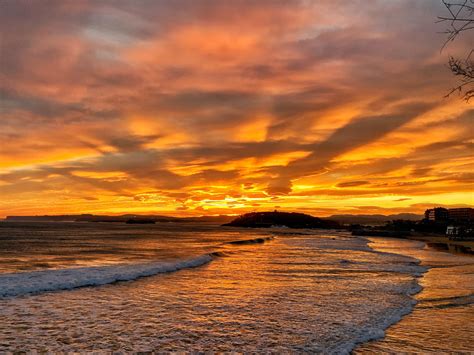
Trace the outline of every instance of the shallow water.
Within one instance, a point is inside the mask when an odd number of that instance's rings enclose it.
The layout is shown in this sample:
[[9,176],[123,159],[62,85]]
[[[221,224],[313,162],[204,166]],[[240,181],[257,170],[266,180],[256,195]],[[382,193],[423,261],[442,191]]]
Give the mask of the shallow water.
[[474,352],[474,259],[470,256],[437,251],[429,247],[425,243],[386,238],[371,238],[374,242],[374,247],[378,250],[390,252],[401,252],[421,260],[421,264],[431,266],[420,280],[423,290],[414,297],[418,302],[413,311],[399,322],[387,329],[385,338],[358,346],[356,353],[366,353],[395,352],[401,350],[408,352],[424,353],[457,352]]
[[[61,351],[122,350],[135,351],[166,350],[221,351],[249,351],[348,353],[358,343],[382,337],[385,329],[413,309],[414,301],[410,295],[420,290],[417,281],[425,269],[412,258],[397,254],[412,249],[418,242],[406,241],[407,245],[398,250],[375,251],[369,247],[367,239],[349,236],[346,232],[326,231],[256,230],[224,229],[219,226],[160,224],[150,226],[55,224],[30,225],[26,226],[0,226],[0,246],[10,245],[8,252],[2,252],[3,268],[0,277],[0,318],[0,351],[44,350]],[[184,266],[174,273],[163,267],[202,257],[209,258],[198,267]],[[161,272],[149,277],[139,278],[138,267]],[[114,274],[119,280],[125,273],[130,281],[104,284],[104,280],[112,282]],[[82,284],[77,281],[89,280],[90,285],[103,285],[60,290]],[[19,262],[11,266],[7,260],[13,251]],[[267,238],[259,242],[229,243],[234,241],[259,239]],[[15,250],[14,238],[20,238],[21,249]],[[403,344],[384,348],[404,350]],[[57,291],[47,293],[44,284]],[[35,287],[37,294],[28,294]],[[17,292],[8,294],[7,288]],[[31,287],[25,288],[28,279]]]

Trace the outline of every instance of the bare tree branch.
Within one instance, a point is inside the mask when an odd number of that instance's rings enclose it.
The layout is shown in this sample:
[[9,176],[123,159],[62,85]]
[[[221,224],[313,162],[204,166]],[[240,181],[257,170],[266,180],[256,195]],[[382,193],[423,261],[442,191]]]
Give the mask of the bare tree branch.
[[[442,2],[450,14],[443,16],[438,16],[438,23],[445,22],[449,24],[447,28],[443,33],[448,35],[441,49],[441,51],[451,42],[455,40],[460,34],[474,29],[474,0],[442,0]],[[464,98],[467,102],[474,97],[474,62],[471,58],[474,49],[469,52],[465,59],[450,57],[448,62],[448,66],[454,76],[459,77],[459,85],[453,88],[446,96],[446,98],[456,92]]]

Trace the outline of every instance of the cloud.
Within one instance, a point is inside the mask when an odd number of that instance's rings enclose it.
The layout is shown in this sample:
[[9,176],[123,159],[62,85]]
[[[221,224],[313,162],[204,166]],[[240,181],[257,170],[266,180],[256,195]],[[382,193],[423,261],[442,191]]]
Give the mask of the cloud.
[[[284,209],[329,213],[362,205],[358,199],[367,199],[367,207],[385,203],[384,196],[389,195],[395,209],[439,199],[444,204],[469,202],[468,186],[472,181],[472,108],[456,100],[442,99],[450,86],[451,74],[444,67],[445,57],[439,54],[441,29],[433,22],[443,7],[431,1],[414,6],[409,0],[385,3],[334,1],[247,1],[220,2],[211,0],[66,2],[51,0],[47,3],[23,1],[2,2],[0,55],[0,191],[2,195],[0,213],[38,213],[50,206],[61,212],[153,211],[188,214],[223,213],[228,205],[238,213],[251,209],[270,209],[277,203]],[[458,41],[452,51],[467,49],[465,41]]]
[[288,194],[292,191],[291,186],[291,182],[287,180],[281,179],[275,179],[270,182],[266,190],[270,195],[284,195]]
[[125,134],[115,137],[109,137],[109,144],[121,152],[131,152],[140,150],[144,149],[145,144],[150,143],[161,137],[158,135],[139,136],[135,135],[129,135]]
[[349,181],[347,182],[342,182],[337,184],[336,186],[339,187],[343,187],[341,188],[348,187],[354,187],[359,186],[366,185],[370,183],[369,181]]
[[426,111],[430,106],[425,104],[412,104],[403,108],[400,112],[379,116],[374,116],[362,117],[354,119],[345,125],[335,130],[327,139],[312,146],[313,153],[304,158],[296,160],[286,166],[275,169],[279,174],[281,179],[290,179],[308,175],[317,174],[330,163],[332,159],[348,151],[352,150],[381,138],[385,135],[414,119],[419,115]]

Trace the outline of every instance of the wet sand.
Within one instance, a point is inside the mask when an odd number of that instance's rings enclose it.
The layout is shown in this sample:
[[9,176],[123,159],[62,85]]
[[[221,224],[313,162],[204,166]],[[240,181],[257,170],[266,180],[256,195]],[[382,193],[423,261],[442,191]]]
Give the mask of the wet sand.
[[416,234],[416,235],[408,237],[408,239],[422,241],[426,243],[428,247],[430,247],[439,251],[444,251],[456,254],[469,254],[474,255],[474,241],[458,240],[450,240],[448,237],[440,235],[434,235]]
[[474,351],[474,257],[468,253],[461,253],[465,249],[455,247],[458,243],[450,243],[446,246],[440,248],[439,244],[448,244],[445,239],[429,236],[426,242],[422,241],[387,238],[370,238],[372,248],[381,251],[408,255],[419,259],[421,264],[431,268],[418,281],[424,289],[414,297],[418,302],[412,313],[406,315],[401,321],[387,329],[384,338],[363,344],[357,347],[353,353],[357,354],[376,353],[397,353],[403,348],[403,352],[424,353],[470,353]]

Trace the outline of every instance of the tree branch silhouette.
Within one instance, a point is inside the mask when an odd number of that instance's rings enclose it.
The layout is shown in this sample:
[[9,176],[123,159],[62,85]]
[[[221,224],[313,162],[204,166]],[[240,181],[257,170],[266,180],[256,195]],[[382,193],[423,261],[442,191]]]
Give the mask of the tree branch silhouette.
[[[445,16],[438,16],[438,23],[447,23],[448,26],[444,32],[447,36],[446,40],[442,46],[441,51],[457,38],[461,34],[474,29],[474,0],[442,0],[443,5],[445,6],[449,14]],[[450,91],[445,97],[448,97],[457,92],[467,102],[474,97],[474,60],[473,56],[474,49],[472,49],[464,59],[449,56],[448,66],[454,76],[459,77],[459,84]]]

